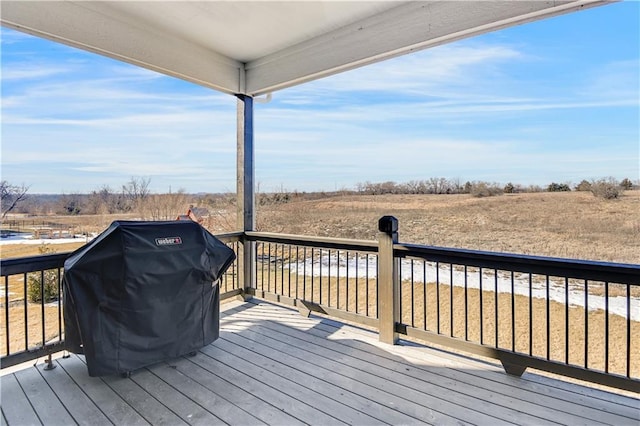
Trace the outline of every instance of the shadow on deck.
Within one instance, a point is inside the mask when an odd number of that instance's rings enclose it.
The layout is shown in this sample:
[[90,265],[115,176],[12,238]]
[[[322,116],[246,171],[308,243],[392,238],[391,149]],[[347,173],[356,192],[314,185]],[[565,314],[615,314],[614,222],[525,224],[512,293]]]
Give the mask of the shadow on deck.
[[249,303],[232,302],[222,305],[221,338],[192,357],[183,357],[137,371],[125,380],[117,376],[101,378],[89,377],[82,357],[57,358],[55,370],[43,371],[43,365],[25,368],[2,376],[2,423],[11,425],[36,424],[235,424],[239,425],[258,424],[363,424],[585,424],[637,425],[640,421],[640,399],[579,385],[529,372],[520,378],[509,376],[498,365],[403,341],[396,347],[379,343],[377,333],[319,317],[303,318],[297,311],[255,299]]

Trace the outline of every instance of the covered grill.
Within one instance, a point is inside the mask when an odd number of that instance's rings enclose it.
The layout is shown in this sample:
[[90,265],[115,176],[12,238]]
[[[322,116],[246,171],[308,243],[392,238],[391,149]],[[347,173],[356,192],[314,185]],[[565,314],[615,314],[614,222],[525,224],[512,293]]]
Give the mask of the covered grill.
[[124,374],[148,365],[195,351],[212,342],[219,337],[219,288],[216,282],[236,258],[234,252],[197,223],[188,221],[152,222],[116,221],[93,241],[74,252],[65,262],[64,293],[65,344],[69,351],[85,355],[89,374],[93,376]]

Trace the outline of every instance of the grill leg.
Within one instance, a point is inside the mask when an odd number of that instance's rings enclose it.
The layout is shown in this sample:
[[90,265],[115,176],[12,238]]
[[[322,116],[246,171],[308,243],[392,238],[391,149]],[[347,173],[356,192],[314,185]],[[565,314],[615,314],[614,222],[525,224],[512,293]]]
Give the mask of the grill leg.
[[50,353],[45,361],[46,367],[45,365],[44,370],[52,370],[56,368],[56,365],[53,363],[51,354]]

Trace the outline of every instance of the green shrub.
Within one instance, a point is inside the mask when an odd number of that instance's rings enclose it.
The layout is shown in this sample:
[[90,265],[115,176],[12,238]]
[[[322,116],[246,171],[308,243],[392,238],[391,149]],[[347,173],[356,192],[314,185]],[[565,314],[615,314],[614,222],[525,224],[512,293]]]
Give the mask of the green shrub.
[[627,178],[624,178],[620,183],[620,187],[624,189],[625,190],[632,190],[633,188],[633,184],[631,180]]
[[[57,270],[48,270],[44,272],[44,303],[56,300],[59,298]],[[28,274],[28,300],[31,302],[40,302],[43,300],[42,295],[42,283],[41,285],[42,274],[38,272]]]
[[[29,273],[27,277],[27,297],[30,302],[39,302],[43,301],[43,288],[44,290],[44,303],[59,299],[59,294],[58,275],[57,270],[47,270],[43,272],[39,272]],[[40,254],[48,254],[54,251],[47,246],[43,244],[39,249]]]
[[566,192],[571,191],[571,188],[566,184],[560,184],[553,182],[547,187],[547,191],[550,192]]
[[503,190],[504,193],[508,193],[509,194],[514,193],[516,189],[514,185],[510,182],[506,184]]

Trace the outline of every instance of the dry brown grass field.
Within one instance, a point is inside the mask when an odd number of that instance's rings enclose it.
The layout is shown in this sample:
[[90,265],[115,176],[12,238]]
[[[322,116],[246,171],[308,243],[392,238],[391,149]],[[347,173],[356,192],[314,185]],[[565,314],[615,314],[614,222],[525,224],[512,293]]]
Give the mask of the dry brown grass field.
[[[357,195],[335,196],[311,200],[293,198],[292,202],[258,206],[257,217],[258,231],[375,240],[377,235],[377,220],[384,215],[395,215],[399,220],[400,242],[524,254],[640,264],[640,191],[625,191],[620,199],[608,200],[597,198],[588,192],[553,192],[516,194],[479,198],[467,194],[447,195]],[[79,232],[101,232],[115,219],[131,219],[133,215],[81,215],[77,216],[52,216],[29,218],[30,221],[48,220],[70,227]],[[204,222],[213,233],[232,232],[235,221],[235,205],[214,206],[219,213]],[[1,245],[0,258],[16,257],[39,254],[38,246]],[[49,246],[56,252],[69,251],[82,245],[82,240],[75,244]]]
[[640,260],[640,191],[626,191],[619,200],[602,200],[587,192],[523,193],[481,198],[476,198],[466,194],[454,195],[388,195],[372,196],[356,195],[260,207],[257,220],[259,230],[298,234],[363,239],[375,239],[377,234],[377,220],[384,215],[393,215],[399,219],[399,239],[403,242],[491,251],[639,264]]
[[[349,195],[310,200],[300,199],[285,203],[259,206],[257,221],[258,231],[375,240],[377,235],[377,220],[384,215],[395,215],[400,221],[400,241],[440,246],[535,255],[640,264],[640,191],[628,191],[618,200],[601,200],[586,192],[513,194],[475,199],[469,195]],[[533,355],[545,356],[546,318],[544,301],[537,299],[532,303],[533,335],[529,336],[529,301],[520,295],[515,298],[517,325],[516,342],[511,341],[511,319],[507,315],[510,296],[499,294],[499,346],[510,348],[513,343],[517,351],[528,352],[531,338]],[[421,283],[414,291],[414,302],[403,292],[403,319],[422,328],[426,308],[428,325],[435,325],[434,284],[426,285],[427,303],[422,302],[426,293]],[[11,294],[11,351],[19,350],[23,344],[24,308],[17,301],[24,300],[24,283],[21,277],[12,277],[9,283]],[[604,356],[603,342],[605,317],[603,310],[588,312],[590,368],[603,369]],[[622,317],[609,315],[610,371],[623,373],[626,325]],[[579,364],[584,362],[584,342],[582,338],[585,314],[581,307],[571,307],[569,311],[570,341],[569,361]],[[564,305],[552,301],[550,305],[551,341],[551,358],[564,360]],[[92,216],[36,218],[56,222],[88,232],[100,232],[113,220],[127,217]],[[205,223],[213,233],[233,231],[229,224],[234,223],[235,205],[216,206],[219,215]],[[483,302],[483,310],[485,343],[493,344],[495,330],[493,293],[487,292]],[[631,320],[632,340],[631,375],[640,376],[640,323]],[[17,257],[40,254],[38,245],[1,245],[1,258]],[[454,287],[454,336],[460,337],[465,319],[461,289]],[[441,332],[450,334],[449,286],[441,286]],[[470,289],[467,322],[479,325],[479,291]],[[46,341],[57,336],[58,316],[57,309],[46,307]],[[29,304],[28,312],[29,324],[40,330],[41,314],[40,307]],[[82,245],[83,241],[71,244],[47,245],[54,252],[70,251]],[[5,307],[3,302],[0,314],[0,330],[4,333]],[[479,329],[468,329],[471,339],[479,338]],[[29,346],[42,340],[42,336],[29,336]],[[364,310],[365,298],[359,297],[359,312]],[[7,350],[4,335],[0,339],[3,353]],[[375,312],[374,297],[369,302],[369,309]],[[412,305],[414,316],[405,308]],[[590,289],[590,294],[597,294],[598,289]],[[350,310],[356,308],[354,299]]]

